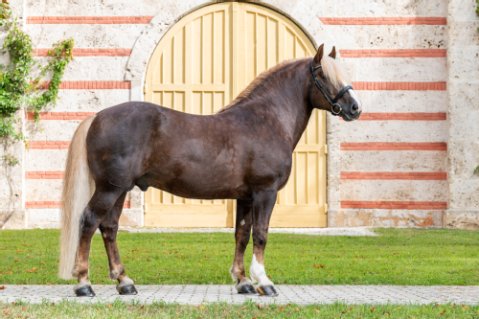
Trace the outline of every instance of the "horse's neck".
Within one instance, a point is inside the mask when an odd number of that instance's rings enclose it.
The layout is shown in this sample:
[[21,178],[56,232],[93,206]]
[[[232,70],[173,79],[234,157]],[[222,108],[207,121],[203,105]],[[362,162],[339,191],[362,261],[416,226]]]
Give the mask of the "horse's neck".
[[295,147],[306,127],[311,115],[312,109],[307,98],[309,85],[306,67],[303,71],[304,64],[295,68],[294,73],[286,76],[280,72],[274,75],[279,77],[279,80],[269,80],[267,85],[272,82],[272,85],[266,90],[258,92],[252,92],[252,95],[247,98],[247,107],[251,108],[251,111],[260,114],[266,114],[276,119],[278,126],[283,132],[293,149]]

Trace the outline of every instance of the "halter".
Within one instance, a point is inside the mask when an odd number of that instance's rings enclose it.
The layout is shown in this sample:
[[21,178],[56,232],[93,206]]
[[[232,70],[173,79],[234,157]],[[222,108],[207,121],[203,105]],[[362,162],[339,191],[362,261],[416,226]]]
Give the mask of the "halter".
[[327,100],[331,107],[330,112],[334,115],[340,115],[342,112],[342,107],[337,101],[342,98],[347,91],[354,88],[350,85],[347,85],[341,88],[341,89],[334,98],[331,98],[328,92],[315,75],[315,72],[323,67],[320,65],[314,67],[312,62],[310,66],[310,70],[312,78],[316,86],[320,91],[326,100]]

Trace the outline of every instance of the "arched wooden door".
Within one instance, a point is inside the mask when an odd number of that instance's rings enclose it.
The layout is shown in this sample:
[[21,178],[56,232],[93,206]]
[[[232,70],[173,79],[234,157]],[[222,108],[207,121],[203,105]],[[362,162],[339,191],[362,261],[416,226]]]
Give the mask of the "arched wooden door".
[[[206,6],[185,16],[170,29],[157,46],[148,65],[145,86],[145,99],[180,111],[206,115],[216,112],[232,100],[261,72],[285,60],[314,55],[315,47],[301,29],[290,20],[277,12],[259,5],[248,3],[228,2]],[[326,176],[325,137],[326,121],[324,112],[314,111],[308,127],[293,155],[293,168],[289,182],[280,193],[271,221],[271,227],[326,227]],[[156,189],[149,189],[145,196],[145,225],[161,227],[232,227],[234,223],[234,200],[194,200],[181,198]]]

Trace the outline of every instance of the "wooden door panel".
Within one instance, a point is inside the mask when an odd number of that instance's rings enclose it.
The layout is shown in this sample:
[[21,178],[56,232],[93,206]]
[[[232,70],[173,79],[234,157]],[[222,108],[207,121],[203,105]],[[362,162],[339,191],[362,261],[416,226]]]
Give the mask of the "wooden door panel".
[[[228,2],[204,7],[182,18],[168,31],[155,50],[149,63],[145,85],[145,99],[184,112],[205,115],[215,113],[233,99],[260,73],[285,60],[314,55],[315,49],[311,42],[299,27],[282,15],[270,9],[249,3]],[[293,168],[290,180],[279,195],[271,223],[272,227],[313,227],[326,226],[326,198],[325,113],[315,111],[305,132],[293,155]],[[173,227],[233,227],[234,201],[226,200],[205,201],[180,198],[156,189],[149,189],[145,196],[145,225],[150,226]]]

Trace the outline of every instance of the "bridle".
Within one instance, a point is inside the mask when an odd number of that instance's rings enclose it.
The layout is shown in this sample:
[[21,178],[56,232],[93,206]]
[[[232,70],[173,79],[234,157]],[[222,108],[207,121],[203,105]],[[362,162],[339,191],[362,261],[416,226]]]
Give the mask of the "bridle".
[[334,115],[339,115],[343,112],[341,105],[337,101],[342,98],[347,91],[354,88],[350,85],[347,85],[341,88],[334,98],[330,96],[326,89],[318,79],[315,74],[317,70],[322,68],[322,65],[313,66],[313,61],[310,66],[310,70],[312,78],[316,86],[330,105],[331,107],[330,112]]

